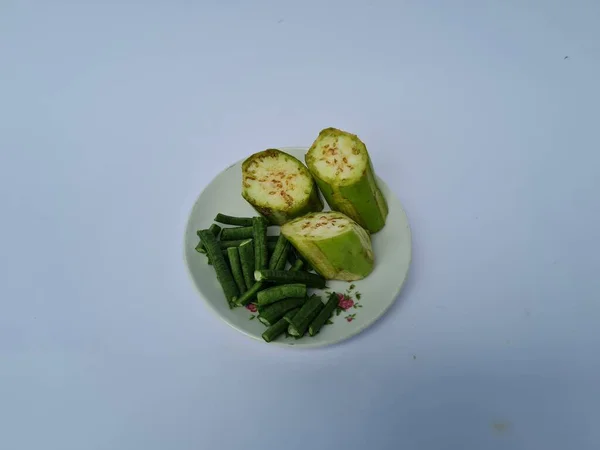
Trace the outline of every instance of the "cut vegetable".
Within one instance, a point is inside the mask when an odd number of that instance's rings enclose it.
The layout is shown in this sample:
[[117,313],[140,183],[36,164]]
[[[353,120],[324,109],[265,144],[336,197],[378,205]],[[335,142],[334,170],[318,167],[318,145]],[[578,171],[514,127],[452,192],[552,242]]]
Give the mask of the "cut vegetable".
[[[286,320],[288,324],[291,324],[292,321],[295,316],[300,310],[302,308],[297,308],[295,309],[294,309],[285,314],[283,318]],[[305,301],[306,303],[306,298]]]
[[252,218],[248,217],[236,217],[218,213],[213,221],[225,224],[241,226],[252,226]]
[[282,318],[276,324],[269,327],[265,331],[262,335],[262,337],[266,342],[270,342],[275,339],[282,335],[285,330],[288,326],[288,321]]
[[238,288],[240,294],[242,294],[247,290],[242,271],[240,256],[239,252],[237,247],[231,247],[227,249],[229,263],[234,280]]
[[[218,237],[220,232],[221,232],[221,228],[219,225],[213,224],[209,227],[209,231],[216,237]],[[201,240],[195,249],[199,252],[202,253],[206,253],[206,251],[204,245]],[[200,234],[199,234],[201,230],[198,230],[197,233],[200,238]]]
[[308,332],[310,336],[314,336],[319,332],[321,328],[331,316],[339,302],[337,294],[334,292],[330,294],[330,295],[327,303],[321,311],[310,324],[308,328]]
[[269,269],[277,269],[281,267],[285,267],[287,261],[287,257],[290,248],[290,244],[284,236],[280,234],[277,241],[276,245],[271,255],[268,265]]
[[[228,248],[225,248],[221,247],[221,250],[223,255],[226,260],[227,263],[228,261],[228,254],[227,252]],[[210,265],[212,265],[212,263],[208,254],[206,254],[207,259],[207,263]]]
[[267,305],[289,297],[302,297],[306,295],[306,286],[302,284],[288,284],[284,285],[280,285],[268,288],[257,293],[257,301],[258,305]]
[[332,210],[339,211],[348,216],[370,232],[375,233],[384,227],[388,211],[387,201],[377,184],[369,154],[365,145],[356,135],[333,128],[328,128],[321,131],[319,135],[312,145],[305,157],[306,162],[309,169]]
[[322,289],[326,287],[326,279],[317,274],[307,273],[309,272],[296,271],[274,270],[267,269],[265,270],[256,270],[254,273],[255,280],[260,281],[266,281],[274,283],[300,283],[309,287]]
[[210,228],[209,226],[209,231],[216,237],[218,238],[220,233],[222,229],[223,228],[216,224],[211,224]]
[[284,238],[285,240],[285,244],[278,261],[275,266],[275,270],[284,270],[287,264],[288,260],[288,256],[291,251],[291,247],[292,249],[291,243]]
[[304,303],[307,297],[296,297],[294,298],[287,298],[267,306],[262,309],[259,314],[259,320],[268,326],[272,325],[284,316],[290,310],[301,307]]
[[254,277],[255,260],[254,251],[254,244],[252,239],[247,239],[240,244],[238,248],[239,252],[242,271],[243,276],[245,283],[247,289],[250,289],[255,282]]
[[289,334],[299,337],[304,335],[309,325],[324,307],[324,306],[319,296],[311,296],[296,315],[290,324],[288,330]]
[[279,259],[287,241],[287,240],[284,236],[280,234],[276,243],[275,247],[271,253],[268,266],[269,269],[274,269],[278,263]]
[[201,230],[199,234],[205,246],[208,255],[213,264],[218,280],[221,285],[228,303],[232,306],[233,299],[239,295],[239,291],[232,274],[226,262],[216,237],[208,230]]
[[363,228],[351,219],[339,212],[328,211],[319,213],[313,213],[294,220],[282,226],[281,231],[285,236],[318,273],[327,279],[334,279],[350,281],[365,278],[374,268],[374,256],[369,235]]
[[[298,312],[299,312],[301,308],[299,307],[288,312],[284,315],[284,319],[290,323]],[[306,302],[306,297],[305,300]]]
[[244,294],[240,296],[235,298],[234,303],[240,306],[244,306],[250,303],[255,299],[257,295],[264,287],[264,282],[255,282],[250,289],[247,290]]
[[220,239],[223,241],[230,240],[242,240],[254,237],[253,236],[253,226],[247,226],[245,227],[225,228],[222,230]]
[[323,203],[319,195],[317,187],[307,168],[296,158],[280,150],[270,149],[252,155],[243,162],[242,169],[242,196],[261,214],[271,223],[280,225],[292,219],[314,211],[322,211]]
[[281,319],[275,324],[268,328],[262,335],[263,339],[267,342],[270,342],[285,332],[289,325],[288,320],[292,321],[292,319],[300,309],[298,308],[288,312],[282,319]]
[[255,264],[255,269],[262,269],[267,267],[268,263],[268,258],[267,235],[266,237],[267,229],[267,225],[265,219],[261,217],[253,217],[253,238],[254,242]]
[[275,270],[284,270],[287,264],[288,260],[287,256],[289,253],[291,246],[290,242],[286,242],[285,248],[282,255],[279,260],[277,266],[276,264]]
[[274,325],[265,330],[262,335],[262,338],[268,343],[280,336],[285,330],[288,326],[288,322],[282,318]]

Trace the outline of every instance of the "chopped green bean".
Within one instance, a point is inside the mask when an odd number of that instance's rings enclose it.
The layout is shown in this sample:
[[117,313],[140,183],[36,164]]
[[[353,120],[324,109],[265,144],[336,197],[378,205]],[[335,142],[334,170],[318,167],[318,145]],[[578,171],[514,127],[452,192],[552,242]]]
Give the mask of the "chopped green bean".
[[228,303],[232,306],[233,298],[239,296],[239,291],[232,274],[223,255],[216,238],[209,230],[200,230],[200,237],[205,245],[207,253],[213,264],[218,280],[221,285]]
[[251,226],[253,218],[247,217],[239,217],[231,216],[219,213],[218,213],[214,220],[217,222],[225,224],[241,226]]
[[244,226],[246,227],[224,228],[221,233],[221,241],[242,240],[254,237],[253,236],[253,226]]
[[227,249],[229,263],[230,265],[232,274],[240,294],[243,294],[246,290],[246,286],[242,271],[242,269],[238,247],[231,247]]
[[250,289],[255,282],[254,277],[255,258],[254,255],[254,244],[252,239],[248,239],[243,241],[238,248],[241,262],[243,276],[247,289]]

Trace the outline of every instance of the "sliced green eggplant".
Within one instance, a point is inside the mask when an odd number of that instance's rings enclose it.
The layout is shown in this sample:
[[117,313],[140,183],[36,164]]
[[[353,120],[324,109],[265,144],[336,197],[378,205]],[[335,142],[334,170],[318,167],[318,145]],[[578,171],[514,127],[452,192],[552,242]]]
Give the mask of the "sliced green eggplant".
[[327,279],[333,279],[349,281],[361,279],[372,273],[374,265],[374,255],[369,234],[357,223],[340,212],[328,211],[326,212],[312,213],[287,223],[281,227],[281,232],[318,273]]
[[375,233],[384,227],[388,213],[388,207],[387,202],[376,181],[371,160],[365,144],[356,135],[333,128],[328,128],[321,131],[319,135],[310,148],[305,157],[308,168],[318,185],[331,209],[345,214],[371,233]]
[[290,220],[308,213],[322,210],[324,206],[315,182],[304,164],[296,158],[284,152],[274,149],[269,149],[252,155],[242,163],[242,196],[247,201],[272,224],[281,225]]

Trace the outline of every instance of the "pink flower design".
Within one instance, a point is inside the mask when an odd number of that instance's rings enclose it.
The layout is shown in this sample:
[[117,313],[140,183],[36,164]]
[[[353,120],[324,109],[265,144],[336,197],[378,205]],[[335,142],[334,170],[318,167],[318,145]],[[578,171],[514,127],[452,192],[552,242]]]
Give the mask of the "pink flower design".
[[345,295],[340,293],[338,296],[339,301],[338,305],[341,309],[346,310],[354,306],[354,301],[349,297]]
[[349,322],[353,322],[351,321],[355,318],[348,316],[350,317],[346,317],[346,320]]
[[247,309],[254,313],[257,311],[257,306],[255,304],[251,303],[249,303],[246,307]]

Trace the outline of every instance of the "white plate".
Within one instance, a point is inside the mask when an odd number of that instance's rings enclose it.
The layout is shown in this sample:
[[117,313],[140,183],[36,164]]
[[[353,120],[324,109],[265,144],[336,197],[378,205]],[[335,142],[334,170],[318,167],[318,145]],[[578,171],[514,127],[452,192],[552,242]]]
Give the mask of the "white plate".
[[[388,310],[398,296],[407,276],[411,259],[411,235],[407,217],[400,202],[381,179],[377,178],[380,187],[388,202],[389,212],[384,229],[371,236],[375,257],[375,269],[367,278],[351,283],[339,281],[328,281],[329,291],[347,294],[352,303],[346,300],[340,304],[349,309],[339,308],[331,319],[333,323],[324,326],[316,336],[299,339],[282,336],[269,344],[302,347],[314,347],[334,344],[357,334],[371,325]],[[217,212],[246,218],[258,214],[241,196],[241,160],[219,174],[203,191],[192,208],[185,234],[185,257],[190,274],[203,299],[218,316],[234,328],[250,337],[263,341],[261,335],[266,327],[255,318],[256,314],[244,307],[230,309],[216,277],[213,267],[207,263],[206,256],[197,252],[195,248],[199,240],[195,231],[210,227]],[[280,149],[304,161],[304,156],[308,149],[295,147]]]

